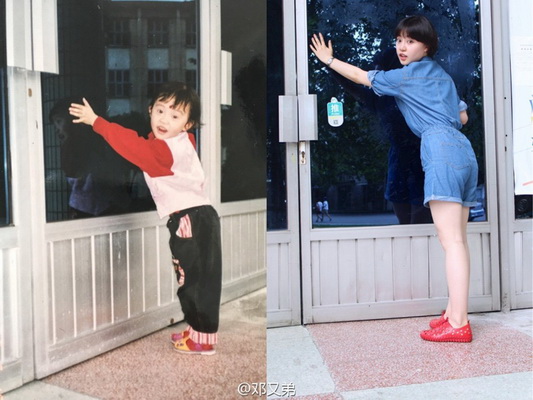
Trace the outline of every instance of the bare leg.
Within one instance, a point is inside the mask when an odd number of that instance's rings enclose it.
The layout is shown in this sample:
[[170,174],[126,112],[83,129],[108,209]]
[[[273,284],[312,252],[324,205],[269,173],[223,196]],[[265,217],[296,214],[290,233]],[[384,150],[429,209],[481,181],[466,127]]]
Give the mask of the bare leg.
[[445,253],[446,274],[449,294],[449,300],[445,315],[453,328],[458,328],[468,324],[468,296],[470,276],[470,261],[466,230],[469,209],[458,203],[442,201],[430,201],[430,207],[434,223],[436,227],[438,236]]

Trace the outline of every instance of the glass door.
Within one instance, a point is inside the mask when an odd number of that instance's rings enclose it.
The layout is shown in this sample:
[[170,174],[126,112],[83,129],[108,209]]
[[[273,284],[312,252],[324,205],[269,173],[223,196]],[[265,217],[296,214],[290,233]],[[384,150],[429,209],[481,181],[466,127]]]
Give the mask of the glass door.
[[469,122],[462,130],[472,143],[479,162],[478,205],[470,210],[469,239],[472,260],[471,311],[487,311],[499,308],[499,277],[497,259],[492,252],[498,252],[494,193],[487,185],[494,171],[486,167],[493,156],[493,124],[490,110],[491,102],[483,96],[491,79],[490,58],[482,54],[482,44],[490,43],[490,31],[480,24],[480,2],[431,1],[402,0],[393,7],[381,0],[342,2],[331,0],[296,0],[296,45],[299,107],[303,96],[316,95],[315,135],[302,131],[304,125],[300,122],[299,158],[303,317],[303,323],[399,317],[438,313],[446,304],[447,294],[443,255],[428,210],[422,206],[424,176],[420,163],[419,140],[407,127],[392,98],[375,96],[370,89],[350,83],[323,66],[309,51],[310,35],[320,32],[333,43],[335,56],[368,70],[399,68],[394,48],[394,29],[398,21],[407,15],[424,14],[432,20],[440,36],[439,49],[434,58],[454,77],[460,97],[469,105]]

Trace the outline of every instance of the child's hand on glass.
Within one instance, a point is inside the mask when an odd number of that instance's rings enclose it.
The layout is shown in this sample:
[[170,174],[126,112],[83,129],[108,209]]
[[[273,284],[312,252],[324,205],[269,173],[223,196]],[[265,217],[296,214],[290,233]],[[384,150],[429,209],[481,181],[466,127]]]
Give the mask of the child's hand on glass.
[[311,37],[312,43],[310,46],[311,49],[316,56],[321,62],[326,63],[333,57],[333,52],[332,43],[330,39],[326,45],[323,35],[320,32],[319,35],[314,34],[312,38]]
[[83,123],[92,126],[98,117],[94,112],[87,100],[83,97],[83,105],[81,104],[72,103],[69,109],[69,114],[77,118],[72,121],[74,123]]

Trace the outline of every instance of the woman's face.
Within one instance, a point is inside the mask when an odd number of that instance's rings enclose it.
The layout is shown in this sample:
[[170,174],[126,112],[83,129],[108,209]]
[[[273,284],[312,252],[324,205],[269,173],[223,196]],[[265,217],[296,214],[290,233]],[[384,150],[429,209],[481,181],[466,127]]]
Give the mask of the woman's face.
[[408,65],[412,62],[418,61],[424,57],[427,56],[428,48],[425,44],[402,34],[396,38],[396,50],[399,60],[402,65]]

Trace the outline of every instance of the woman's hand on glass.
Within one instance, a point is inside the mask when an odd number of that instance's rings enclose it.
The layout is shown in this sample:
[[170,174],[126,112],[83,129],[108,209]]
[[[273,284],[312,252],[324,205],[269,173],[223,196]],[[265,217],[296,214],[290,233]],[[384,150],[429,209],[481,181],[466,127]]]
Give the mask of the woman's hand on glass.
[[326,45],[325,39],[320,32],[317,36],[315,33],[311,39],[312,43],[310,46],[311,49],[315,55],[321,62],[326,63],[333,57],[333,52],[332,43],[330,39]]

